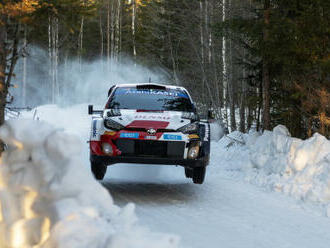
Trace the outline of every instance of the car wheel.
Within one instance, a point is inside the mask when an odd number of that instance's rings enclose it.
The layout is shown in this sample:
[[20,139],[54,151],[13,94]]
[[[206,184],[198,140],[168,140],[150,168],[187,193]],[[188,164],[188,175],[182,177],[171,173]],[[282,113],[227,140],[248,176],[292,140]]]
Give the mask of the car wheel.
[[186,178],[192,178],[193,176],[193,169],[187,167],[183,169],[185,169],[185,174]]
[[107,166],[106,165],[93,162],[91,162],[91,170],[94,175],[94,176],[97,180],[101,180],[103,179],[105,175],[107,170]]
[[192,178],[194,183],[197,184],[202,184],[204,182],[206,171],[206,167],[197,167],[193,169],[193,174]]

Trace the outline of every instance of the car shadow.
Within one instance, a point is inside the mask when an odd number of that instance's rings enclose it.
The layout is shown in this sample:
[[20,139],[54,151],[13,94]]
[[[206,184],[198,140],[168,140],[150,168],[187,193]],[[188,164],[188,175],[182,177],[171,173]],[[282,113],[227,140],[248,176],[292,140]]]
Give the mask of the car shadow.
[[101,181],[102,185],[108,190],[113,198],[116,205],[122,206],[128,203],[132,202],[136,204],[141,206],[152,205],[170,205],[177,204],[175,205],[185,204],[191,201],[196,201],[196,198],[198,198],[198,185],[194,185],[191,181],[166,184],[166,183],[143,182],[121,181],[117,179],[113,180],[109,179],[111,180]]

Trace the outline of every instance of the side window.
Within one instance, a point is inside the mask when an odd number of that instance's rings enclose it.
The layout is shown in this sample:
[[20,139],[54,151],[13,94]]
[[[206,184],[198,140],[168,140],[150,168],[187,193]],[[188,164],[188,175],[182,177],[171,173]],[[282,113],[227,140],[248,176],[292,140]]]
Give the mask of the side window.
[[111,87],[108,92],[108,98],[107,102],[105,106],[105,109],[109,109],[109,105],[111,100],[110,97],[110,96],[113,92],[116,86],[117,85],[115,85]]

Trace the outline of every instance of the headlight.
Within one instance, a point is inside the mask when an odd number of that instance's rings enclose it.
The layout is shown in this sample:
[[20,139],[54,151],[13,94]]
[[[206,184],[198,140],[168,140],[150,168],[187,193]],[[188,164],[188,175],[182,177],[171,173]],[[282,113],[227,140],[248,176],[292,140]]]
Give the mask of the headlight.
[[104,122],[104,126],[109,129],[115,130],[119,131],[117,130],[120,130],[124,128],[124,126],[117,122],[112,120],[113,119],[105,119]]
[[197,120],[197,117],[195,113],[191,112],[182,112],[182,118],[185,119],[189,119],[195,121],[193,120]]
[[196,122],[192,123],[191,123],[184,126],[176,130],[183,133],[196,133],[198,130],[198,123]]
[[110,117],[121,116],[121,113],[119,109],[109,109],[107,112],[107,117]]
[[199,151],[199,147],[196,143],[195,145],[190,147],[188,151],[187,157],[189,158],[187,159],[196,159],[198,157]]
[[107,143],[103,143],[102,145],[102,149],[104,153],[108,155],[112,155],[113,154],[113,150],[111,145]]

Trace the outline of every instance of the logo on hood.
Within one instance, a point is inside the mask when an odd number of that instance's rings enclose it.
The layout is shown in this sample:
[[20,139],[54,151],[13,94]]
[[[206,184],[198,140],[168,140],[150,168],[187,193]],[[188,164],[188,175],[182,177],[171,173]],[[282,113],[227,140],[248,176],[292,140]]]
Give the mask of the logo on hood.
[[152,128],[151,128],[147,130],[147,133],[150,135],[155,135],[156,134],[156,130]]

